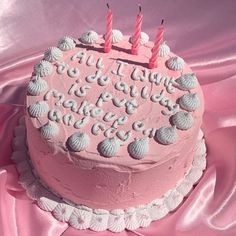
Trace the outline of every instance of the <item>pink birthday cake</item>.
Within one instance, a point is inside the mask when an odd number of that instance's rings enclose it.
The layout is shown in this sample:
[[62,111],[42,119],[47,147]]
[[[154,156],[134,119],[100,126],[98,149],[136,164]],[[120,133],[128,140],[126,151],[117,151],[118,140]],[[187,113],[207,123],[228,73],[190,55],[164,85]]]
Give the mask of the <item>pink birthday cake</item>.
[[97,231],[107,230],[118,232],[126,229],[131,230],[147,226],[153,221],[160,219],[178,207],[201,177],[206,165],[206,149],[201,127],[204,108],[203,94],[196,76],[182,58],[173,54],[165,41],[158,48],[157,67],[149,69],[148,64],[152,54],[153,44],[146,33],[141,33],[138,55],[130,54],[133,37],[125,36],[118,30],[112,30],[112,49],[107,53],[103,52],[104,38],[93,31],[86,32],[78,40],[70,37],[64,37],[59,41],[57,46],[49,48],[44,55],[44,59],[36,64],[27,89],[26,104],[27,108],[25,116],[17,127],[13,143],[14,151],[12,158],[17,164],[20,175],[20,181],[31,198],[35,200],[41,209],[51,212],[54,217],[78,229],[89,229]]

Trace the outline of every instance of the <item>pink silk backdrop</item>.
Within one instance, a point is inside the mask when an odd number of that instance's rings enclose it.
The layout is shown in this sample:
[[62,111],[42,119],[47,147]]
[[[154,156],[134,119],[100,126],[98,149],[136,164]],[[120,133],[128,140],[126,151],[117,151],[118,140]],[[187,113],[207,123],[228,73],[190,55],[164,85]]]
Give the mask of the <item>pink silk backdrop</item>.
[[184,203],[177,210],[160,221],[151,224],[148,228],[114,234],[107,231],[99,233],[88,231],[78,231],[63,223],[59,222],[48,213],[41,210],[26,196],[25,192],[17,182],[18,175],[14,165],[10,159],[13,129],[24,109],[24,97],[25,87],[32,71],[32,66],[42,57],[42,51],[52,45],[56,45],[59,38],[65,35],[70,35],[77,38],[86,30],[93,29],[100,34],[104,33],[105,25],[106,1],[46,0],[37,1],[33,0],[0,0],[0,7],[0,154],[0,236],[80,236],[89,235],[104,236],[108,235],[131,236],[216,236],[220,235],[229,236],[236,236],[236,62],[236,1],[194,0],[139,1],[113,0],[108,1],[113,9],[114,17],[114,28],[120,29],[124,34],[132,34],[134,30],[137,4],[141,3],[144,16],[143,29],[153,41],[158,25],[163,17],[165,21],[165,38],[173,51],[182,56],[197,74],[205,95],[205,111],[203,127],[206,137],[208,152],[208,167],[201,181]]

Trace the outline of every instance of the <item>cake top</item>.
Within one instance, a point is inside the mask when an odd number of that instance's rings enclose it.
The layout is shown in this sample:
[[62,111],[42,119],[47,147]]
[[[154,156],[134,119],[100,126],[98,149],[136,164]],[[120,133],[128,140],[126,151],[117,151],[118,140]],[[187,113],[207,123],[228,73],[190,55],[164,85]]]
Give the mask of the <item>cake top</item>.
[[175,152],[181,148],[180,144],[187,136],[191,136],[192,130],[200,127],[203,110],[203,102],[202,92],[197,79],[183,59],[170,52],[169,46],[164,41],[159,49],[158,66],[154,69],[148,69],[148,61],[151,56],[153,44],[146,33],[141,32],[139,55],[132,55],[130,51],[133,38],[128,36],[123,36],[119,30],[113,30],[112,39],[113,46],[109,53],[103,53],[104,38],[93,31],[89,31],[83,34],[78,41],[70,37],[65,37],[60,40],[57,47],[51,47],[45,52],[44,59],[35,65],[34,72],[28,86],[27,102],[28,112],[33,124],[47,144],[56,151],[59,150],[69,154],[68,158],[76,164],[85,165],[86,168],[92,168],[95,163],[102,165],[113,165],[120,170],[127,168],[138,170],[168,159],[168,153]]

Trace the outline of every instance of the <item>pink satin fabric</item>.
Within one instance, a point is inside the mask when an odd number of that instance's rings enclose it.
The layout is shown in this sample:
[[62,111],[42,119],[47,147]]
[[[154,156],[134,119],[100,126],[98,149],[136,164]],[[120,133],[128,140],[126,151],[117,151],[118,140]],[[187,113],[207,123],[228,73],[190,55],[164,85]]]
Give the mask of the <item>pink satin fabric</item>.
[[157,1],[109,1],[114,13],[114,28],[120,29],[124,34],[133,34],[135,25],[135,17],[138,11],[137,4],[141,3],[144,16],[143,29],[153,40],[161,19],[165,17],[165,38],[173,51],[182,56],[197,74],[205,95],[205,111],[203,127],[206,137],[208,152],[208,167],[201,181],[178,210],[159,221],[152,223],[148,228],[114,234],[107,231],[98,233],[87,230],[83,231],[76,230],[63,223],[59,222],[48,213],[41,210],[26,196],[25,192],[17,182],[18,175],[14,165],[10,159],[11,153],[11,142],[13,135],[13,129],[19,117],[23,114],[24,106],[25,87],[32,71],[33,64],[41,58],[42,51],[48,47],[56,44],[59,38],[65,35],[77,37],[86,30],[93,29],[99,33],[105,33],[105,25],[106,1],[75,1],[59,0],[55,1],[45,0],[41,1],[29,0],[1,0],[0,7],[0,151],[0,236],[76,236],[93,235],[104,236],[108,235],[131,236],[163,236],[167,235],[176,236],[195,236],[199,235],[216,236],[220,235],[229,236],[236,236],[236,70],[236,25],[235,14],[236,4],[235,0],[219,1],[210,0],[190,1],[173,0]]

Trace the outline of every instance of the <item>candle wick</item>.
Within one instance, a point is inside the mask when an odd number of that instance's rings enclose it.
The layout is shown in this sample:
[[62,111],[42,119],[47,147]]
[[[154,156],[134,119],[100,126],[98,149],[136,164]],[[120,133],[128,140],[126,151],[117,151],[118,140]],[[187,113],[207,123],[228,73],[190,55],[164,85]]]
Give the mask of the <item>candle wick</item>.
[[162,26],[164,23],[164,19],[162,19],[161,24]]
[[108,3],[106,4],[108,9],[110,9],[110,7]]
[[139,15],[141,12],[141,4],[138,4],[139,10]]

